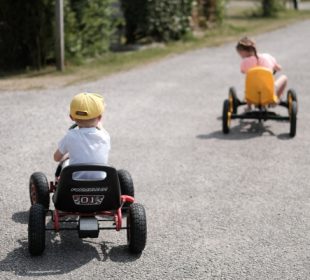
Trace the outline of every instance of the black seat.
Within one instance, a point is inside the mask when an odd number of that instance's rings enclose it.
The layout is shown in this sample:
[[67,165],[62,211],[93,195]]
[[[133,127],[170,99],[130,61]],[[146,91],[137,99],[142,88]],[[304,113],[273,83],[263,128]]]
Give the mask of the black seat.
[[[70,165],[64,168],[61,173],[59,182],[56,189],[53,199],[55,208],[61,211],[87,213],[103,211],[110,211],[117,210],[121,205],[120,195],[121,197],[120,185],[116,168],[93,164],[76,164],[74,165]],[[87,173],[94,172],[98,173],[98,171],[102,172],[106,175],[104,179],[74,179],[76,172],[84,172],[87,171]]]

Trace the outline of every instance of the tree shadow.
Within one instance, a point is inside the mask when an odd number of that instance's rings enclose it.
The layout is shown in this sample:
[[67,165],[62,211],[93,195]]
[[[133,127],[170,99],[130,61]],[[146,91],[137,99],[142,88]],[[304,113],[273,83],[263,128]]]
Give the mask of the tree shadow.
[[[285,133],[277,135],[269,128],[271,127],[265,124],[267,123],[255,121],[248,121],[240,120],[238,125],[231,127],[229,134],[223,134],[222,130],[215,131],[211,133],[207,134],[200,134],[195,137],[202,140],[214,139],[225,140],[246,140],[258,137],[265,135],[276,137],[282,140],[287,140],[291,139],[288,133],[286,135]],[[222,118],[217,118],[220,119]]]
[[[17,276],[38,277],[42,277],[52,275],[60,275],[68,273],[81,267],[94,260],[104,262],[110,259],[110,261],[124,263],[133,262],[139,259],[140,255],[133,255],[129,253],[126,245],[116,245],[110,242],[105,242],[89,239],[79,239],[77,231],[62,231],[58,234],[53,231],[46,231],[46,247],[44,253],[40,256],[34,257],[29,254],[28,249],[28,239],[22,239],[18,240],[19,247],[9,252],[5,258],[0,261],[0,270],[12,272]],[[12,220],[18,223],[28,224],[28,211],[22,211],[12,214]],[[46,226],[52,226],[50,220]]]

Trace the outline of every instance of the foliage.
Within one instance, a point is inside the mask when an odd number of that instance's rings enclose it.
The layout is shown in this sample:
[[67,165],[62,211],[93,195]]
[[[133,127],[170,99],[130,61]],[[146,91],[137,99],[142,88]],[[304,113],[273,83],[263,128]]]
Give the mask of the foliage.
[[[0,0],[0,50],[1,54],[0,59],[1,71],[20,70],[28,68],[38,69],[55,60],[55,33],[54,29],[55,23],[55,0],[16,0],[12,1]],[[66,58],[78,58],[95,56],[108,50],[110,42],[111,35],[114,31],[114,26],[112,16],[112,4],[117,0],[64,0],[65,42]]]
[[76,14],[72,8],[71,5],[70,1],[64,1],[64,17],[65,47],[65,54],[66,58],[81,58],[82,44],[81,36],[80,33],[78,25],[78,20],[76,16]]
[[214,22],[216,24],[220,24],[223,22],[225,15],[226,4],[227,0],[199,0],[198,2],[199,6],[200,16],[205,21],[200,23],[200,26],[211,26],[209,25],[214,26]]
[[215,11],[216,16],[216,20],[218,23],[222,23],[224,21],[225,15],[226,6],[227,0],[217,0],[216,3],[216,7]]
[[265,17],[272,17],[276,16],[276,15],[279,11],[284,9],[284,5],[282,0],[262,0],[262,15]]
[[126,37],[128,43],[132,43],[142,38],[151,38],[152,40],[161,41],[175,40],[179,38],[190,30],[190,20],[192,9],[192,0],[122,0],[122,6],[126,22]]
[[50,20],[51,14],[53,11],[53,0],[33,0],[29,1],[17,0],[14,1],[0,0],[0,50],[1,54],[0,59],[1,71],[9,71],[13,70],[24,69],[28,66],[38,69],[45,65],[49,57],[53,39],[53,26]]
[[65,18],[66,34],[66,52],[71,57],[75,57],[79,56],[86,57],[95,56],[108,50],[110,43],[111,36],[115,29],[112,18],[114,0],[72,0],[69,4],[66,5],[66,14]]

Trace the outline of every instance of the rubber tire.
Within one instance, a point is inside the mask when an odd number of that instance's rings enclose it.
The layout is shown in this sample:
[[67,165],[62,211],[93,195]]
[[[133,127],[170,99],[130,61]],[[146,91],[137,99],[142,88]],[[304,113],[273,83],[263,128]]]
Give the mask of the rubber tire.
[[294,89],[289,89],[287,92],[287,104],[290,102],[288,102],[290,94],[292,98],[292,101],[296,101],[297,107],[297,114],[298,112],[298,102],[297,95]]
[[222,124],[222,130],[224,134],[228,134],[230,130],[228,123],[229,104],[229,100],[228,99],[224,101],[223,106]]
[[37,256],[42,254],[45,248],[45,222],[46,212],[43,205],[41,204],[33,204],[30,209],[29,215],[28,228],[28,249],[30,254],[34,256]]
[[229,90],[229,97],[232,96],[233,102],[233,113],[236,114],[237,114],[238,107],[239,103],[239,100],[237,96],[236,89],[234,87],[230,87]]
[[146,215],[144,207],[140,204],[136,203],[132,203],[134,204],[131,204],[129,210],[129,214],[127,217],[127,239],[128,243],[129,251],[134,254],[138,254],[142,252],[144,249],[146,244],[147,236],[147,228]]
[[297,95],[294,89],[289,89],[287,93],[287,102],[289,98],[289,94],[290,95],[292,96],[292,100],[298,102],[297,97]]
[[[38,203],[42,204],[47,210],[49,209],[50,201],[49,183],[45,175],[41,172],[35,172],[30,176],[29,185],[29,190],[31,205]],[[31,186],[34,185],[36,190],[36,201],[33,201],[31,194]]]
[[297,103],[298,102],[294,101],[292,102],[292,106],[290,114],[290,134],[289,132],[290,137],[295,137],[296,133],[297,125]]
[[130,174],[127,170],[118,170],[118,176],[120,184],[121,190],[121,194],[124,195],[128,195],[134,197],[134,186],[132,178]]

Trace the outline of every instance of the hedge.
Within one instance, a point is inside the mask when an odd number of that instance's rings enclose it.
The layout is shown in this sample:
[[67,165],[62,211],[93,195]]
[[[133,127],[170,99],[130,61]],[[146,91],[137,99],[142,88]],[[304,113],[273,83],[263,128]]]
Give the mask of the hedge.
[[14,1],[0,0],[0,54],[0,66],[1,64],[0,72],[22,69],[29,67],[39,69],[46,63],[53,45],[53,26],[50,20],[53,12],[53,7],[52,0],[16,0]]
[[[12,1],[4,0],[0,0],[0,50],[1,54],[0,59],[0,72],[16,70],[23,70],[28,68],[35,69],[39,69],[49,63],[55,61],[54,29],[55,23],[55,0],[16,0]],[[116,0],[64,0],[65,42],[66,58],[87,57],[91,57],[99,55],[108,50],[110,43],[111,35],[114,31],[114,26],[112,16],[113,12],[112,5]]]
[[186,33],[190,30],[190,21],[192,10],[192,0],[121,0],[126,22],[126,35],[127,43],[133,43],[142,38],[149,38],[153,40],[160,41],[176,40]]
[[283,0],[262,0],[262,15],[266,17],[274,17],[280,10],[284,9],[284,4]]

